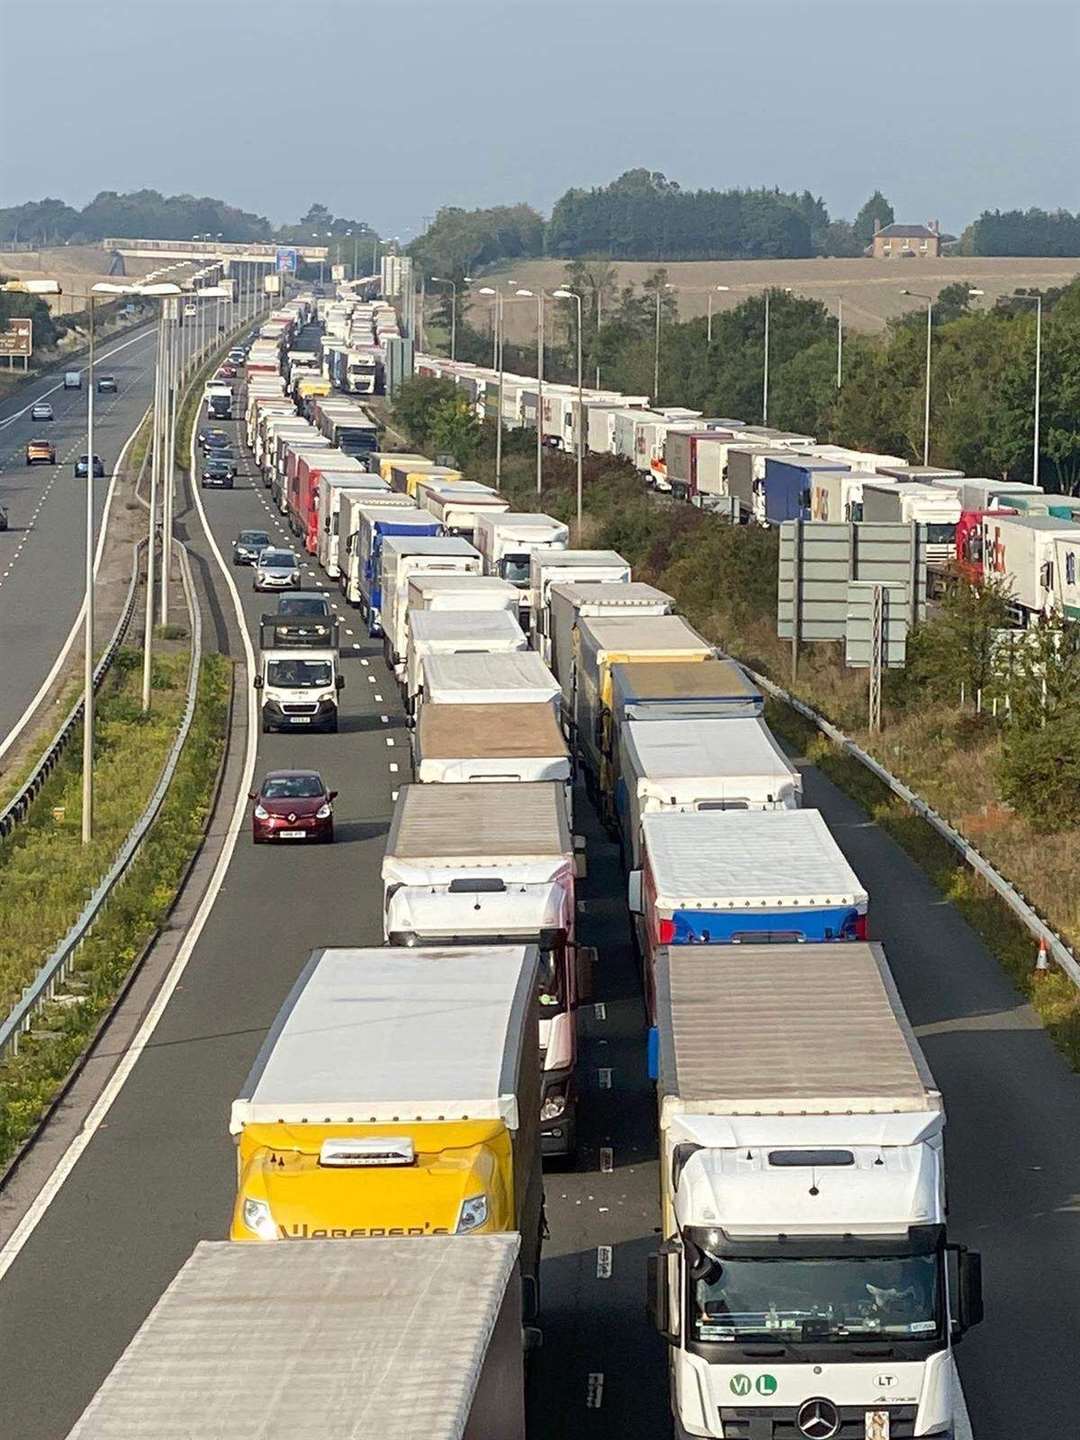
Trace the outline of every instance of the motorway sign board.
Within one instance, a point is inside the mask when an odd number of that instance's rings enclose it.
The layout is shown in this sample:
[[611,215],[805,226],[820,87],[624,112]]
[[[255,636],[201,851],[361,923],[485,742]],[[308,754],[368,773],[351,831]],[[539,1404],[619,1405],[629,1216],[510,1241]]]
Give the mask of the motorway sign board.
[[8,323],[9,329],[5,332],[0,332],[0,356],[11,358],[18,357],[30,358],[32,351],[32,337],[33,321],[28,318],[11,318]]
[[851,581],[873,581],[904,587],[909,628],[925,617],[926,603],[925,527],[901,523],[871,522],[815,522],[789,521],[781,525],[778,589],[778,637],[802,640],[844,642],[847,630],[848,588]]
[[331,266],[331,279],[335,282],[340,282],[345,280],[346,276],[346,268],[344,264],[335,264]]
[[860,580],[849,582],[847,589],[847,607],[845,641],[845,662],[848,668],[869,668],[873,664],[875,635],[874,610],[874,591],[881,588],[881,662],[887,668],[903,668],[906,662],[906,642],[908,630],[907,585]]
[[276,267],[279,272],[297,273],[299,259],[299,251],[294,247],[278,247],[276,254]]

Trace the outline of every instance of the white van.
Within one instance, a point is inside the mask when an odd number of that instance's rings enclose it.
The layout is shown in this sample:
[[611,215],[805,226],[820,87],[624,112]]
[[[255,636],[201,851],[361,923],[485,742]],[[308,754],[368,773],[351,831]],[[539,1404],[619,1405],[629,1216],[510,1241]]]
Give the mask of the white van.
[[65,390],[72,389],[81,389],[81,372],[78,370],[69,370],[64,373],[63,387]]

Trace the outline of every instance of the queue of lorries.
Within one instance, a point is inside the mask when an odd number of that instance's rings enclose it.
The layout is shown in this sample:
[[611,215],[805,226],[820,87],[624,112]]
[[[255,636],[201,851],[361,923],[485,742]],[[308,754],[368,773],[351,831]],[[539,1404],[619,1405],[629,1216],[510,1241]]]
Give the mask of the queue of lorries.
[[[542,1317],[543,1158],[571,1158],[588,1090],[578,1072],[577,1016],[605,962],[577,936],[584,844],[575,831],[575,779],[580,777],[627,863],[627,901],[640,954],[660,1141],[659,1239],[641,1293],[668,1352],[672,1411],[679,1436],[948,1436],[960,1406],[953,1346],[982,1315],[980,1258],[948,1236],[943,1146],[944,1110],[879,943],[869,938],[869,898],[764,722],[762,695],[739,665],[718,652],[614,551],[570,549],[566,527],[548,516],[511,514],[500,497],[419,456],[370,449],[359,471],[334,472],[327,444],[309,450],[283,433],[290,337],[317,309],[297,298],[248,355],[247,440],[269,484],[279,483],[295,530],[382,640],[411,718],[415,780],[398,791],[382,864],[383,946],[318,949],[297,959],[297,979],[230,1111],[238,1180],[229,1243],[201,1244],[143,1325],[72,1434],[101,1440],[138,1415],[144,1435],[180,1413],[191,1440],[221,1434],[222,1414],[243,1414],[245,1434],[523,1438],[523,1357]],[[315,645],[335,664],[334,634],[316,626]],[[317,400],[304,424],[327,441]],[[457,511],[446,508],[454,489],[470,497]]]
[[621,456],[658,489],[695,505],[721,510],[735,522],[775,525],[787,521],[822,522],[879,521],[913,523],[925,527],[928,563],[969,578],[997,580],[1011,596],[1015,619],[1022,624],[1054,614],[1080,620],[1080,499],[1016,481],[966,477],[957,471],[906,463],[902,458],[816,443],[814,437],[677,407],[649,408],[648,397],[585,389],[579,406],[577,387],[545,383],[541,397],[536,378],[502,373],[490,369],[428,355],[417,356],[417,373],[452,380],[471,400],[479,417],[494,419],[501,411],[505,427],[535,427],[539,407],[545,444],[574,453],[580,433],[586,452]]

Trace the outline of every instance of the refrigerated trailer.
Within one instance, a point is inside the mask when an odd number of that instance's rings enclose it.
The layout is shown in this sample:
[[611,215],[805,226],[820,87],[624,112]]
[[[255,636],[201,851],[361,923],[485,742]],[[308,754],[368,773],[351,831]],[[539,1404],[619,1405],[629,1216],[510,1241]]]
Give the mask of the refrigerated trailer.
[[1064,607],[1058,600],[1069,567],[1065,553],[1066,575],[1057,574],[1057,553],[1059,541],[1074,547],[1080,539],[1080,523],[1048,516],[993,513],[984,515],[982,523],[983,577],[1002,583],[1017,618],[1024,623]]

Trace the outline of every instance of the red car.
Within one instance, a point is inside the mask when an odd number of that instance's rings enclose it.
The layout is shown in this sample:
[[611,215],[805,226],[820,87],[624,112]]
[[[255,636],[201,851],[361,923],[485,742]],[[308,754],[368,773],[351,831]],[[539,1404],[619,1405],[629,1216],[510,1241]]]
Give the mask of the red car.
[[254,803],[252,818],[253,841],[257,844],[273,840],[309,840],[331,844],[334,838],[333,802],[339,792],[327,788],[318,772],[307,770],[284,770],[268,772],[257,792],[251,792],[249,797]]
[[237,374],[237,369],[232,363],[223,363],[218,369],[215,378],[217,380],[227,380],[236,378]]

